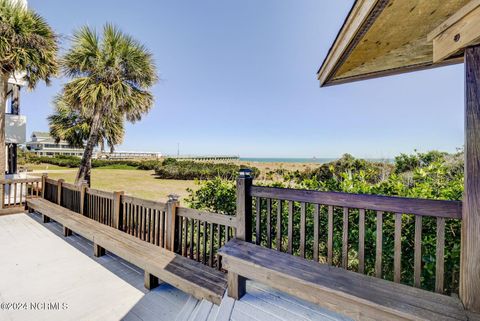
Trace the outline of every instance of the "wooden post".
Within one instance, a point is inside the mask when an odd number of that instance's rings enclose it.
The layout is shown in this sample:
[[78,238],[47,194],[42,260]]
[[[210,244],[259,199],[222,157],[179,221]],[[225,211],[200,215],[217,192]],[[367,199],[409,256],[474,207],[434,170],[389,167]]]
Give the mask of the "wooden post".
[[475,312],[480,312],[480,199],[480,46],[465,48],[465,145],[464,155],[465,159],[464,178],[464,186],[461,243],[460,282],[460,297],[466,309]]
[[63,227],[63,233],[65,237],[71,236],[72,235],[72,231],[66,227],[64,225]]
[[[237,217],[236,238],[249,242],[252,242],[252,199],[250,192],[253,180],[250,169],[240,169],[239,176],[237,179],[236,198],[237,211],[236,215]],[[243,277],[235,273],[228,271],[228,296],[229,296],[237,300],[241,298],[246,292],[246,278]]]
[[94,249],[94,256],[96,257],[100,257],[104,255],[105,255],[105,249],[102,247],[94,243],[93,245]]
[[123,230],[122,221],[122,214],[123,214],[121,210],[121,198],[124,194],[124,192],[122,191],[117,191],[113,193],[113,219],[114,227],[118,229]]
[[41,186],[42,190],[41,192],[41,196],[44,200],[45,197],[45,194],[46,180],[48,178],[48,174],[47,173],[43,173],[45,174],[42,174],[42,182],[41,180],[42,184]]
[[178,223],[178,218],[176,214],[176,209],[179,205],[178,196],[176,195],[169,195],[169,199],[167,203],[166,224],[165,249],[175,252],[178,252],[179,248],[178,233],[179,224]]
[[150,290],[158,286],[160,282],[158,278],[151,274],[146,271],[144,273],[144,285],[146,289]]
[[61,206],[62,204],[61,200],[62,196],[62,185],[64,181],[63,179],[59,179],[58,181],[57,190],[57,204]]
[[241,169],[239,175],[237,179],[236,198],[237,198],[236,205],[237,209],[236,214],[238,223],[236,229],[236,238],[249,242],[253,241],[252,240],[252,198],[250,195],[250,189],[252,185],[253,180],[251,176],[251,169]]
[[84,215],[84,211],[85,199],[86,191],[88,187],[89,186],[85,183],[82,183],[80,187],[80,211],[79,211],[81,215]]

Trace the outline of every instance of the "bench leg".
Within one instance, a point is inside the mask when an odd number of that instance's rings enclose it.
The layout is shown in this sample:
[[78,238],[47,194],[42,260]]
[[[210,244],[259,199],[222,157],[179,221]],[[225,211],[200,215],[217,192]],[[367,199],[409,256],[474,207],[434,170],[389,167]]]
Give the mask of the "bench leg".
[[104,255],[105,255],[105,249],[98,245],[94,243],[93,245],[94,247],[94,256],[96,257],[100,257]]
[[43,223],[47,223],[50,222],[50,218],[49,217],[42,214],[43,222]]
[[66,227],[64,225],[63,230],[64,236],[67,237],[72,235],[72,231]]
[[145,271],[144,274],[144,284],[146,289],[150,290],[156,287],[161,283],[159,279],[153,275]]
[[228,296],[238,300],[246,293],[246,278],[243,277],[235,273],[229,271],[228,274]]

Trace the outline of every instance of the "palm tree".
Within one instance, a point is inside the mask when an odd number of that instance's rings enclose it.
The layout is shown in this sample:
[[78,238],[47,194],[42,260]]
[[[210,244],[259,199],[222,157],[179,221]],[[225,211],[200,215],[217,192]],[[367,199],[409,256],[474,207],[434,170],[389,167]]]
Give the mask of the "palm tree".
[[[61,97],[56,97],[54,104],[55,106],[54,113],[48,117],[50,129],[50,133],[56,141],[65,140],[72,146],[78,148],[83,148],[89,136],[90,130],[91,117],[84,115],[78,110],[73,109],[65,104]],[[123,143],[124,133],[124,126],[123,115],[118,114],[113,117],[103,117],[97,144],[102,145],[107,144],[112,153],[116,145]]]
[[8,92],[8,81],[10,77],[15,77],[21,74],[29,89],[34,89],[38,82],[42,80],[49,84],[50,78],[57,73],[58,67],[56,57],[58,48],[57,37],[45,20],[36,13],[20,4],[9,0],[0,0],[0,178],[4,176],[5,170],[5,109]]
[[150,88],[157,82],[156,68],[151,54],[145,47],[130,36],[123,33],[113,25],[107,24],[104,28],[101,36],[94,30],[88,27],[84,27],[74,33],[72,41],[72,46],[61,59],[62,70],[65,76],[72,79],[65,84],[61,94],[64,103],[88,118],[90,127],[89,132],[79,170],[76,177],[76,185],[86,180],[89,184],[90,164],[94,147],[98,144],[104,118],[111,118],[119,115],[132,123],[137,121],[151,109],[154,100]]

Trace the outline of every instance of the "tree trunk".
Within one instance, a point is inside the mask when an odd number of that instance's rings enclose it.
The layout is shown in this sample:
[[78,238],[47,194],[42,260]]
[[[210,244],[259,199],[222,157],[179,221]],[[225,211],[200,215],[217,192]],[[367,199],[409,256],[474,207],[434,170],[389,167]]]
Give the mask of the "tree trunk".
[[5,135],[5,116],[6,104],[8,89],[8,75],[0,74],[0,179],[5,179],[6,163],[6,156]]
[[104,107],[99,107],[95,109],[92,121],[90,128],[90,132],[89,137],[85,146],[84,152],[81,161],[79,169],[76,177],[75,184],[78,185],[82,184],[82,182],[86,182],[90,187],[91,177],[91,160],[93,155],[93,151],[98,142],[99,133],[101,125],[102,116],[105,109]]

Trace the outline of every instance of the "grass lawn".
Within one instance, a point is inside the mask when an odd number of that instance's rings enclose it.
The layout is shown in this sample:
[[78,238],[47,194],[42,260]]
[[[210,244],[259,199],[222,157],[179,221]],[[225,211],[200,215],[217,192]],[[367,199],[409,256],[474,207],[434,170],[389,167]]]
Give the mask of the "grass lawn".
[[[131,169],[120,169],[96,168],[92,170],[92,187],[96,189],[111,191],[125,191],[126,194],[152,200],[165,202],[168,198],[168,194],[176,194],[180,196],[180,201],[183,206],[188,205],[182,200],[188,195],[187,188],[196,189],[197,187],[194,181],[184,180],[175,180],[157,179],[154,175],[154,171],[139,170]],[[76,169],[70,169],[60,166],[58,171],[48,168],[48,177],[54,179],[64,179],[66,182],[73,183],[76,175]],[[35,169],[38,170],[44,170],[45,168]]]

